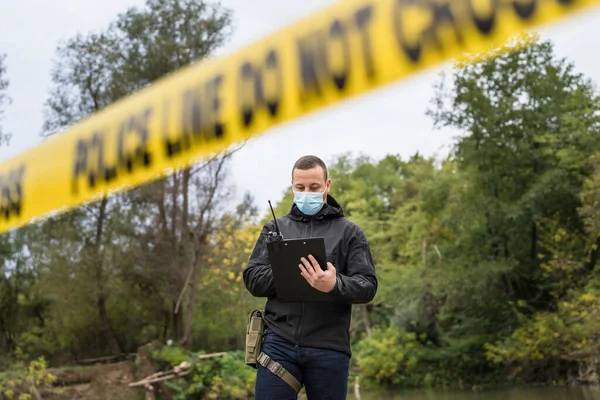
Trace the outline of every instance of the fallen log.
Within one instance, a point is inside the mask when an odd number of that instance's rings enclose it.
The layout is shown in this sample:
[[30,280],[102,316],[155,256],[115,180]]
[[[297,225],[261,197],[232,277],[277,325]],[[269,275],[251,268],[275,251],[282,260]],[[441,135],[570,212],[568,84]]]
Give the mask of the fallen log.
[[137,355],[134,353],[130,353],[128,354],[124,354],[116,355],[85,359],[74,360],[75,365],[76,364],[96,364],[118,360],[123,360],[134,357]]
[[53,384],[55,386],[67,386],[83,384],[90,383],[93,377],[94,369],[92,368],[84,370],[78,370],[57,368],[55,369],[49,369],[48,372],[56,377],[56,379]]
[[188,362],[183,362],[178,366],[177,366],[172,370],[160,372],[154,374],[136,382],[129,383],[129,387],[143,386],[146,387],[151,384],[187,375],[191,372],[191,364]]
[[[146,390],[151,390],[152,384],[176,378],[187,375],[191,372],[191,363],[184,361],[173,369],[171,370],[159,372],[146,377],[136,382],[129,383],[129,387],[137,387],[142,386],[146,388]],[[203,354],[198,356],[199,359],[207,359],[225,356],[228,352],[219,352],[217,353]]]
[[226,352],[219,352],[217,353],[206,354],[200,355],[197,357],[200,359],[205,359],[224,356],[228,353]]

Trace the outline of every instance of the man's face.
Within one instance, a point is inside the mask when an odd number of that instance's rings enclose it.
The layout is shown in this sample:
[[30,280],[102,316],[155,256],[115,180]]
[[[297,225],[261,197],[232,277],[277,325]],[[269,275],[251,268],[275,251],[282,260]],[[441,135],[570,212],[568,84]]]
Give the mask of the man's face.
[[293,190],[297,192],[324,192],[324,199],[326,199],[330,189],[331,179],[325,180],[324,171],[320,166],[319,166],[306,170],[294,169],[292,176],[292,182]]

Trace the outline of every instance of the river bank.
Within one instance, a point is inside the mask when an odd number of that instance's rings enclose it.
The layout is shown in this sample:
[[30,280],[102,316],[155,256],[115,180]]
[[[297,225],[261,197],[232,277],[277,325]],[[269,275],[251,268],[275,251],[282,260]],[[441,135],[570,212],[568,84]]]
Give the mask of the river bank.
[[578,386],[515,387],[513,388],[498,388],[493,390],[477,392],[475,391],[450,391],[430,390],[426,389],[386,392],[383,391],[379,392],[365,391],[360,393],[360,398],[357,398],[350,392],[346,400],[600,400],[600,388],[596,386]]
[[[138,357],[135,361],[126,361],[86,366],[66,366],[61,368],[39,369],[40,376],[50,373],[53,377],[51,386],[37,387],[43,399],[58,400],[84,399],[89,400],[138,400],[145,397],[157,399],[172,398],[174,393],[167,393],[179,387],[189,389],[184,383],[196,380],[183,374],[178,381],[169,380],[169,385],[165,386],[160,382],[156,382],[153,390],[147,393],[142,386],[131,387],[132,383],[138,381],[139,377],[150,372],[150,365],[146,365],[150,360]],[[421,389],[380,391],[374,390],[370,387],[361,387],[357,397],[354,392],[355,388],[350,385],[347,400],[600,400],[600,386],[579,385],[561,386],[563,385],[499,387],[482,390],[436,389]],[[215,357],[206,354],[202,360],[211,364],[205,366],[212,370],[209,374],[213,378],[204,382],[213,388],[209,391],[198,391],[199,398],[215,398],[245,400],[253,398],[253,371],[246,367],[235,372],[229,368],[215,370],[211,368],[221,364],[220,360],[231,356]],[[302,392],[299,400],[307,400]],[[5,392],[0,390],[0,400]],[[234,358],[225,363],[230,365]],[[4,380],[0,379],[0,389]]]

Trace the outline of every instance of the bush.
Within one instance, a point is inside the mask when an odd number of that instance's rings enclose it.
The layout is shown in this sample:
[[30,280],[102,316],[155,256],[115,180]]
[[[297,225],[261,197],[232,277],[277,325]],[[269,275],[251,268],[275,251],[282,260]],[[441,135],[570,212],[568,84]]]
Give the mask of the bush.
[[205,359],[198,358],[203,352],[188,352],[177,346],[165,346],[153,354],[154,359],[165,368],[171,368],[185,361],[190,362],[192,370],[190,374],[182,378],[164,382],[165,386],[172,391],[176,400],[207,399],[240,400],[250,399],[254,397],[255,370],[245,364],[244,353],[240,351],[230,352],[224,356]]
[[511,374],[512,380],[519,384],[523,381],[543,382],[568,380],[586,384],[598,384],[600,367],[597,361],[597,350],[600,345],[600,322],[597,317],[600,313],[600,291],[592,286],[598,284],[591,279],[590,287],[582,291],[574,291],[564,300],[559,302],[557,312],[540,312],[530,318],[522,317],[521,326],[513,332],[511,336],[495,343],[486,345],[486,355],[490,362],[506,368]]
[[55,376],[47,372],[46,367],[46,362],[44,358],[40,358],[29,363],[28,368],[24,368],[22,365],[18,365],[9,372],[0,373],[0,400],[28,400],[39,397],[39,390],[45,388],[50,388],[56,379]]
[[493,384],[499,380],[498,369],[486,360],[483,351],[487,338],[478,336],[447,342],[439,347],[429,344],[425,345],[416,334],[392,327],[384,329],[374,328],[371,336],[363,339],[355,347],[355,362],[358,372],[366,387],[410,388],[427,387],[460,388]]

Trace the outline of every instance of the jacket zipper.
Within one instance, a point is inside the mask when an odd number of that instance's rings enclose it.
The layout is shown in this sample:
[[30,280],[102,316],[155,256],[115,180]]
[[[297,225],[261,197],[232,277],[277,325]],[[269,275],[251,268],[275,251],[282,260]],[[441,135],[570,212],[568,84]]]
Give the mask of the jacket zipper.
[[[300,339],[302,328],[303,318],[304,316],[305,304],[306,303],[302,302],[302,307],[298,332],[297,331],[296,346],[300,346]],[[313,220],[311,217],[310,222],[309,229],[309,233],[308,237],[311,238],[312,236]]]

